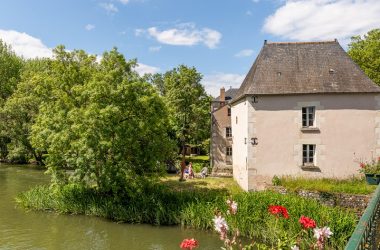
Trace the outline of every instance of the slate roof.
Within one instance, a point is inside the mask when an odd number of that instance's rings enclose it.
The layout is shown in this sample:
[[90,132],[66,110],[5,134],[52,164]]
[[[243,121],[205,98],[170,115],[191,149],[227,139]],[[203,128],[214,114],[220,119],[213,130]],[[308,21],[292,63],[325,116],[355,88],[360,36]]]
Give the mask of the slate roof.
[[232,102],[234,102],[246,95],[275,95],[298,94],[335,93],[376,93],[380,92],[380,87],[370,80],[359,67],[351,59],[336,40],[335,41],[313,42],[265,42],[264,45],[238,91]]
[[[232,88],[228,89],[225,93],[225,97],[227,102],[234,98],[239,89],[237,88]],[[219,102],[220,100],[220,96],[217,97],[212,100],[215,102]],[[228,99],[230,100],[227,100]]]

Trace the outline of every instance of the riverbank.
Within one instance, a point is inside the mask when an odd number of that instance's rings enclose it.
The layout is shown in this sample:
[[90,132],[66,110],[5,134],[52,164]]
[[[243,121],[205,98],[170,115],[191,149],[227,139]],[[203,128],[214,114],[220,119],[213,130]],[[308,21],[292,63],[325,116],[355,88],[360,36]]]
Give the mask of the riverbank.
[[[226,188],[204,188],[194,185],[192,189],[179,190],[161,183],[141,185],[116,196],[99,192],[93,188],[86,188],[75,185],[69,185],[62,188],[53,190],[46,186],[38,186],[19,195],[17,199],[18,204],[25,208],[34,210],[53,211],[58,213],[75,214],[83,214],[102,217],[119,222],[136,223],[144,223],[156,225],[181,225],[197,229],[208,230],[213,230],[213,222],[214,212],[218,209],[223,211],[227,210],[226,199],[232,195],[233,199],[239,204],[239,214],[233,218],[227,218],[228,222],[237,226],[242,236],[260,239],[271,245],[277,241],[277,236],[273,229],[273,215],[268,213],[268,205],[282,205],[288,209],[290,216],[289,220],[277,220],[276,225],[290,237],[295,237],[301,229],[298,219],[303,215],[313,218],[319,226],[329,226],[334,233],[334,237],[330,239],[330,246],[336,249],[340,249],[344,246],[351,234],[356,224],[356,218],[354,213],[340,208],[333,208],[322,205],[316,201],[302,198],[291,194],[283,195],[269,191],[248,193],[242,192],[229,193]],[[305,240],[311,240],[312,234],[305,236]]]

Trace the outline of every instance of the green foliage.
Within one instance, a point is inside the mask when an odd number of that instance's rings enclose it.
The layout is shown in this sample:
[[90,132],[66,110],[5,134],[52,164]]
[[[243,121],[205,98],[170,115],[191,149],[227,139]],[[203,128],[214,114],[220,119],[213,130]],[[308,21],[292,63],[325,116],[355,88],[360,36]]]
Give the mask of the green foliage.
[[[149,183],[140,184],[136,183],[121,195],[114,196],[93,188],[87,188],[77,185],[68,185],[59,189],[52,189],[48,187],[36,187],[18,196],[17,201],[21,206],[35,210],[51,210],[62,213],[83,214],[99,216],[118,221],[137,223],[148,223],[158,225],[174,225],[179,224],[198,229],[213,230],[213,219],[215,209],[227,210],[226,199],[226,191],[222,189],[198,189],[179,192],[165,186]],[[356,224],[356,216],[352,213],[339,208],[327,207],[313,200],[304,199],[294,195],[283,195],[271,192],[259,192],[247,193],[243,192],[234,195],[233,199],[239,204],[237,216],[227,218],[228,224],[238,227],[242,236],[251,237],[269,245],[278,244],[278,235],[273,230],[273,223],[282,232],[286,232],[287,237],[294,238],[301,229],[298,219],[303,215],[313,218],[319,226],[329,226],[334,233],[328,244],[334,249],[340,249],[344,246],[351,234]],[[289,220],[279,219],[268,213],[268,205],[284,205],[288,209],[290,216]],[[305,240],[311,240],[312,234],[305,235]]]
[[202,78],[200,73],[195,68],[191,68],[183,65],[180,66],[162,75],[157,74],[152,77],[152,83],[164,98],[169,111],[170,126],[173,132],[174,137],[180,142],[182,150],[187,143],[199,144],[209,137],[210,120],[209,115],[210,96],[207,95],[204,88],[200,82]]
[[[23,65],[23,60],[16,55],[12,50],[11,47],[6,44],[0,39],[0,94],[0,112],[5,102],[12,94],[15,90],[18,83],[19,83],[21,72]],[[7,135],[5,130],[6,124],[2,116],[0,119],[0,158],[5,159],[8,153],[7,145],[11,140]]]
[[278,176],[274,175],[272,179],[272,185],[274,186],[278,186],[282,184],[281,181],[281,180]]
[[[17,90],[7,99],[3,108],[0,113],[0,117],[4,124],[3,128],[3,132],[12,142],[13,149],[19,153],[23,152],[24,155],[19,155],[19,157],[26,158],[34,157],[35,161],[41,164],[42,162],[42,153],[35,150],[31,143],[29,138],[31,134],[31,128],[38,113],[40,104],[45,96],[41,94],[40,89],[43,88],[44,79],[48,79],[48,75],[46,73],[49,68],[50,63],[50,59],[34,59],[26,61],[21,77],[20,82],[17,86]],[[15,161],[14,155],[7,158],[12,162]],[[14,147],[19,147],[18,149]]]
[[359,36],[355,36],[351,38],[351,42],[348,46],[348,53],[350,56],[360,67],[367,75],[370,78],[376,83],[380,86],[380,29],[375,29],[370,31],[365,35],[363,37]]
[[367,184],[365,180],[361,178],[354,178],[341,180],[339,179],[330,179],[326,178],[316,179],[311,179],[299,177],[295,178],[286,176],[280,178],[281,185],[291,191],[304,190],[308,190],[333,193],[332,192],[338,193],[361,194],[369,194],[373,193],[377,186],[372,186]]
[[[44,78],[38,78],[39,83],[37,91],[42,97],[39,104],[39,111],[31,128],[31,142],[38,152],[48,152],[46,162],[55,184],[80,183],[84,185],[90,185],[95,183],[100,190],[116,193],[127,185],[127,176],[155,176],[163,171],[163,164],[172,150],[170,141],[167,136],[167,111],[163,101],[157,94],[154,88],[143,80],[133,69],[136,65],[136,61],[126,61],[123,55],[115,49],[103,54],[101,62],[97,63],[95,57],[79,50],[68,52],[61,46],[54,50],[55,59],[51,61],[51,65],[44,73]],[[74,173],[69,176],[64,169],[73,169]]]
[[0,66],[1,64],[0,71],[0,104],[2,105],[5,100],[12,94],[16,87],[19,81],[23,63],[22,59],[17,56],[12,50],[11,47],[6,44],[0,39]]

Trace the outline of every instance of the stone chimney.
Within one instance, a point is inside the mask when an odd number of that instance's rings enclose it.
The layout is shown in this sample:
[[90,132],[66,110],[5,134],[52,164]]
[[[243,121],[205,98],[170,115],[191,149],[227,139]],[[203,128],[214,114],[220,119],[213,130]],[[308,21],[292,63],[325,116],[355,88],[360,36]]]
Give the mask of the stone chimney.
[[218,101],[222,102],[225,102],[225,89],[223,86],[220,90],[220,100]]

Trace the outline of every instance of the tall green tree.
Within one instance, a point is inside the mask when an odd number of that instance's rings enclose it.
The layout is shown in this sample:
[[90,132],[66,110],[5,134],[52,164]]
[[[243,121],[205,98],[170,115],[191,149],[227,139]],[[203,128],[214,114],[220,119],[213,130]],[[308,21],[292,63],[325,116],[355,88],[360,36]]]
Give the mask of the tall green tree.
[[[69,182],[85,184],[96,183],[98,188],[105,192],[119,192],[128,185],[128,180],[135,177],[154,176],[163,170],[164,162],[171,150],[171,144],[167,136],[167,110],[162,99],[151,85],[143,80],[133,69],[136,65],[136,61],[126,61],[123,55],[115,49],[109,52],[104,53],[100,64],[96,63],[96,58],[81,51],[67,52],[62,46],[54,50],[55,60],[53,60],[46,86],[50,95],[42,101],[38,115],[32,129],[31,139],[34,146],[40,150],[49,152],[46,161],[53,178],[54,184],[63,184]],[[64,168],[74,169],[74,173],[68,178],[65,174]]]
[[38,113],[40,104],[44,98],[49,98],[49,95],[44,95],[38,90],[44,87],[43,86],[45,81],[49,76],[46,74],[49,70],[51,59],[34,59],[26,61],[22,72],[20,81],[15,92],[7,99],[0,113],[0,118],[4,124],[3,131],[6,136],[10,138],[9,152],[8,159],[12,161],[19,159],[26,161],[32,156],[38,164],[42,164],[42,152],[38,152],[32,145],[29,138],[31,134],[31,128]]
[[[0,109],[2,108],[5,102],[12,94],[15,90],[17,85],[20,80],[20,77],[23,65],[23,60],[15,54],[12,50],[10,46],[5,43],[0,39]],[[8,152],[7,144],[11,141],[4,131],[4,126],[6,125],[3,120],[0,120],[0,156],[3,160],[7,156]]]
[[189,143],[194,143],[198,144],[209,138],[210,120],[209,113],[210,97],[206,92],[201,82],[202,76],[194,67],[188,67],[184,65],[180,65],[180,66],[169,71],[162,75],[155,75],[152,79],[153,83],[162,95],[163,95],[169,110],[170,126],[176,137],[176,138],[180,145],[182,154],[182,160],[184,163],[185,155],[185,146]]
[[348,53],[352,59],[356,62],[367,75],[371,79],[377,84],[380,85],[380,29],[375,29],[370,31],[365,35],[363,37],[359,36],[355,36],[351,38],[351,42],[348,46]]

